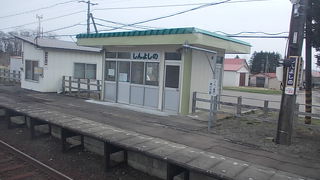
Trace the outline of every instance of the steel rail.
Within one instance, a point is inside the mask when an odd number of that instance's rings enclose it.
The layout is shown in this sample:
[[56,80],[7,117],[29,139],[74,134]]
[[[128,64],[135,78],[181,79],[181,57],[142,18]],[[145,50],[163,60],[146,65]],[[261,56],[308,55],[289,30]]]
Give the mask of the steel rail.
[[41,170],[48,174],[49,176],[54,178],[58,180],[73,180],[73,179],[67,176],[43,163],[28,155],[10,145],[1,140],[0,141],[0,145],[2,145],[6,148],[22,158],[24,160],[39,168]]

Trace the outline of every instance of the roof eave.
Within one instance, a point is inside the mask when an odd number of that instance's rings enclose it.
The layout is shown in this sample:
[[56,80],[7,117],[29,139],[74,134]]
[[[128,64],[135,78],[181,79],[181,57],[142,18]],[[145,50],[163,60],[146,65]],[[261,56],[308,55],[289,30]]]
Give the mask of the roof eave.
[[251,46],[232,41],[225,40],[220,38],[214,37],[199,33],[193,33],[191,34],[183,34],[161,35],[139,36],[108,37],[88,38],[78,38],[77,41],[78,45],[89,46],[94,46],[92,47],[101,46],[125,46],[148,45],[182,45],[186,43],[191,44],[197,44],[206,46],[211,47],[225,49],[227,54],[249,54],[250,52]]

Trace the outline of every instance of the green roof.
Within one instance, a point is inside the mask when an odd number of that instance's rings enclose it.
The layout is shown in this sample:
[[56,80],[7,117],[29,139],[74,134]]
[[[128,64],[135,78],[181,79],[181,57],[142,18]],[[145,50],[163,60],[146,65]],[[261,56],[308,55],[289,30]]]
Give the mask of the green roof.
[[163,35],[187,34],[191,34],[198,33],[210,36],[228,41],[229,41],[249,46],[251,46],[249,43],[239,40],[232,38],[219,34],[192,27],[188,28],[181,28],[161,29],[146,30],[138,31],[131,31],[115,32],[101,33],[83,34],[79,34],[75,37],[79,39],[82,38],[99,38],[118,37],[139,36]]

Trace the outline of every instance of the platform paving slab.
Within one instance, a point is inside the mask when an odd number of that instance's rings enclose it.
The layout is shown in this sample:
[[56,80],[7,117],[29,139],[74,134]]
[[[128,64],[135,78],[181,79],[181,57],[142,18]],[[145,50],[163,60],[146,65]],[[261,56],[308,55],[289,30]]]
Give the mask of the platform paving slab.
[[198,150],[198,149],[193,148],[189,147],[185,147],[187,148],[184,148],[167,156],[167,158],[170,162],[171,161],[182,163],[184,164],[191,161],[192,160],[198,158],[203,152]]

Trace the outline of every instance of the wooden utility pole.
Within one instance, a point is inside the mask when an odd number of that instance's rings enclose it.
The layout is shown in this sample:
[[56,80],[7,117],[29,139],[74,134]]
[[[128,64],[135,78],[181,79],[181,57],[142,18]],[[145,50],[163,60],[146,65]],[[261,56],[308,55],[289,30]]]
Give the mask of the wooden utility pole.
[[80,2],[87,3],[87,34],[91,33],[90,32],[90,19],[91,15],[89,14],[91,14],[90,10],[91,4],[93,6],[98,4],[96,3],[91,3],[90,0],[86,1],[82,1],[84,0],[80,1],[77,2]]
[[42,34],[41,31],[41,19],[43,19],[43,16],[42,15],[38,15],[37,13],[36,17],[38,20],[38,24],[37,37],[39,37],[39,38],[43,36],[40,34]]
[[[312,28],[312,23],[311,10],[312,4],[311,0],[309,0],[307,7],[307,11],[306,28],[306,44],[305,55],[306,59],[305,76],[305,84],[306,82],[305,91],[305,112],[310,113],[312,113],[312,67],[312,46],[311,42]],[[311,116],[305,116],[305,124],[311,124]]]
[[[281,104],[278,123],[276,142],[278,144],[291,145],[291,140],[293,124],[294,112],[296,109],[296,90],[298,78],[299,75],[296,70],[298,63],[296,63],[301,55],[305,29],[306,15],[308,0],[290,0],[293,4],[289,35],[289,40],[287,58],[289,62],[290,66],[288,67],[284,67],[283,76],[283,86],[284,86],[281,100]],[[289,84],[292,85],[289,88]]]
[[98,32],[95,21],[94,20],[93,14],[91,13],[90,12],[90,16],[95,29],[95,32],[98,33]]

